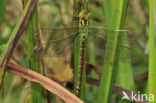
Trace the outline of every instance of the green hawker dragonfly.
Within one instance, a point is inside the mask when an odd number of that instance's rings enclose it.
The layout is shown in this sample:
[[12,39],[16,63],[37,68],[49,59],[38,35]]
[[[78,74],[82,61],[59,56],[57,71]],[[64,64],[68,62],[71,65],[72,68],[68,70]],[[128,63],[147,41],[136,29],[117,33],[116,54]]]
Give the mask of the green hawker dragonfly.
[[[121,44],[121,42],[128,37],[128,43],[132,43],[134,41],[135,37],[135,32],[133,32],[130,30],[111,30],[105,27],[99,26],[89,26],[89,20],[90,14],[85,10],[84,10],[79,14],[79,18],[80,26],[75,28],[75,27],[68,26],[60,27],[41,28],[37,29],[39,30],[34,30],[33,33],[38,33],[41,31],[42,36],[41,37],[41,45],[35,45],[34,48],[34,52],[37,53],[43,53],[41,54],[46,55],[51,58],[52,57],[54,57],[54,55],[58,55],[59,56],[63,54],[65,50],[70,48],[73,46],[74,42],[77,37],[81,36],[81,41],[84,42],[82,41],[88,42],[86,41],[94,42],[95,47],[99,54],[100,55],[105,49],[106,43],[111,43],[111,41],[107,41],[107,37],[109,33],[109,35],[115,34],[115,32],[116,32],[121,35],[124,35],[124,38],[120,39],[118,42],[118,46],[129,49],[130,48],[129,44]],[[53,55],[52,48],[55,52]],[[86,47],[88,47],[89,43],[88,44],[87,42]],[[126,38],[125,37],[126,34]]]
[[[71,47],[73,47],[74,42],[78,37],[79,44],[80,45],[74,48],[80,48],[76,50],[80,51],[79,52],[79,67],[78,65],[79,70],[78,83],[77,87],[78,91],[80,88],[81,82],[81,76],[84,63],[84,58],[85,60],[84,54],[85,56],[86,52],[85,48],[87,48],[87,53],[90,52],[91,49],[89,48],[95,48],[91,51],[94,52],[97,58],[96,58],[100,66],[101,65],[103,64],[103,57],[106,46],[106,43],[111,43],[111,41],[107,41],[107,37],[109,33],[109,35],[114,35],[117,33],[121,35],[122,36],[123,34],[123,38],[119,40],[117,45],[124,48],[129,49],[129,47],[128,42],[124,44],[122,44],[124,40],[128,38],[126,37],[129,37],[130,43],[134,38],[135,33],[129,30],[110,30],[106,28],[103,27],[89,26],[89,22],[90,14],[88,11],[84,10],[83,11],[79,13],[78,17],[79,21],[79,26],[78,28],[70,27],[61,27],[45,28],[41,28],[39,29],[43,32],[42,33],[41,45],[38,45],[34,46],[34,52],[40,54],[45,56],[43,57],[49,57],[51,58],[55,56],[62,56],[67,52],[64,52],[68,50],[73,51]],[[35,31],[35,33],[39,33],[37,32]]]

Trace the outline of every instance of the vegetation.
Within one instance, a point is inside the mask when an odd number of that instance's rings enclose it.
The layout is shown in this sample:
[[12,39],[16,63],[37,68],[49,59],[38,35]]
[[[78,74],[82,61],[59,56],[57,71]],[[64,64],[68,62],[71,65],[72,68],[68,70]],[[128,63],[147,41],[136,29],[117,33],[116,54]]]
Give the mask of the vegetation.
[[[156,85],[155,81],[156,65],[155,66],[156,59],[156,43],[155,39],[156,35],[155,30],[155,4],[154,0],[145,0],[143,1],[135,0],[59,0],[4,0],[0,4],[0,75],[0,103],[60,103],[64,102],[71,103],[120,103],[156,103],[154,96],[156,95]],[[136,94],[135,99],[133,99],[132,93]],[[148,95],[142,98],[142,94]],[[125,95],[129,98],[124,99]]]

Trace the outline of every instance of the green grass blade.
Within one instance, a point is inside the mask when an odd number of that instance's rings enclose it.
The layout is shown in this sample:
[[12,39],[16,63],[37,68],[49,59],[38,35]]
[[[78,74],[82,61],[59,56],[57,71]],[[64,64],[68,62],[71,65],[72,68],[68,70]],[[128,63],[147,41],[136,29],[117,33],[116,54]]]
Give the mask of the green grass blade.
[[[121,59],[120,57],[116,62],[118,63],[117,70],[117,80],[116,78],[117,84],[118,84],[126,89],[130,90],[134,90],[134,86],[133,73],[131,65],[131,61],[130,56],[129,56],[126,54],[130,54],[129,51],[129,49],[121,47],[122,46],[118,46],[117,48],[117,52],[116,55],[120,55]],[[127,6],[128,0],[125,0],[123,6],[123,11],[121,20],[121,24],[120,28],[124,29],[123,26],[124,19],[127,8]],[[128,38],[126,34],[124,35],[119,35],[119,41],[121,38],[121,42],[119,43],[124,44],[128,46]],[[125,53],[126,55],[124,55]]]
[[[124,58],[123,60],[118,60],[119,62],[118,61],[117,78],[116,80],[117,84],[118,84],[123,87],[127,89],[132,90],[134,89],[134,83],[132,70],[131,66],[131,62],[130,58],[125,55],[121,57],[125,57]],[[107,26],[109,26],[110,17],[111,13],[111,4],[109,0],[105,0],[103,1],[104,7],[104,9],[106,17]],[[117,55],[128,54],[129,54],[129,51],[125,48],[120,48],[120,45],[117,50],[118,51]],[[123,7],[122,20],[123,22],[127,8],[127,2],[129,1],[125,0]],[[127,44],[128,38],[126,38],[126,35],[121,35],[125,37],[121,37],[119,34],[119,38],[122,38],[120,39],[124,38],[125,41],[122,40],[122,43],[120,42],[122,44]],[[122,26],[121,24],[121,28],[123,28]],[[127,82],[128,80],[128,84]]]
[[[82,78],[80,92],[80,98],[84,101],[86,101],[86,65],[85,67],[86,61],[85,63],[86,59],[87,58],[85,58],[83,62],[84,62],[84,64],[82,72],[82,77],[80,78]],[[84,48],[85,50],[86,52],[86,48]],[[86,56],[86,54],[84,55]]]
[[111,15],[112,10],[111,5],[111,0],[103,0],[104,12],[106,16],[106,21],[107,27],[109,24],[109,23]]
[[[149,92],[148,90],[149,95],[151,94],[155,96],[156,94],[156,82],[153,81],[156,79],[156,62],[155,64],[156,60],[156,38],[155,40],[156,36],[155,24],[156,16],[156,11],[155,13],[156,8],[156,4],[155,0],[149,0],[149,70],[148,77],[149,75],[148,80],[148,84]],[[149,103],[156,103],[155,99],[154,101],[149,101]]]
[[79,71],[78,73],[79,69],[79,62],[80,58],[79,60],[80,48],[80,44],[79,46],[80,42],[80,37],[79,34],[75,40],[74,45],[74,63],[75,75],[74,82],[75,80],[74,87],[74,91],[77,95],[77,91],[78,79],[78,75]]
[[[34,54],[34,53],[33,49],[34,45],[40,45],[39,36],[39,34],[35,33],[36,34],[31,34],[34,32],[31,30],[36,30],[38,28],[37,17],[37,10],[35,9],[31,19],[31,21],[28,26],[27,30],[28,46],[28,55],[31,66],[30,68],[34,70],[32,71],[35,71],[41,74],[43,74],[43,72],[40,60],[40,55],[38,55]],[[32,103],[46,103],[45,92],[45,91],[41,85],[37,83],[32,82],[31,84],[32,90]]]
[[[116,70],[115,69],[113,65],[115,60],[116,50],[117,47],[118,33],[116,33],[108,35],[108,41],[106,49],[105,54],[106,55],[104,59],[104,68],[106,68],[102,70],[102,75],[100,83],[99,98],[99,102],[102,103],[110,103],[111,101],[112,89],[114,81],[115,75]],[[120,29],[121,22],[123,9],[124,1],[125,0],[116,0],[113,2],[113,6],[111,16],[111,22],[109,26],[110,29],[116,30]],[[112,43],[111,45],[109,42],[110,40]]]
[[1,25],[1,24],[4,18],[3,16],[4,16],[5,11],[7,4],[8,0],[2,0],[0,4],[0,27]]
[[[77,96],[77,92],[78,78],[78,72],[79,58],[79,52],[78,54],[79,50],[78,48],[80,48],[79,44],[78,46],[80,37],[79,36],[75,39],[74,44],[74,92]],[[73,15],[74,17],[78,17],[78,13],[80,12],[78,8],[80,0],[74,0],[74,11]],[[78,20],[74,20],[73,23],[74,27],[77,28],[78,28],[79,23]],[[76,34],[78,31],[75,30],[74,33]]]
[[9,62],[12,54],[18,41],[20,37],[23,33],[26,27],[31,16],[31,14],[35,5],[37,1],[29,1],[26,5],[26,6],[23,12],[23,16],[21,17],[16,25],[16,26],[13,31],[7,43],[5,50],[2,54],[0,59],[1,63],[0,76],[0,80],[1,78],[0,82],[0,86],[2,86],[4,75],[5,77],[5,68]]
[[[89,40],[88,38],[88,44],[86,44],[90,47],[87,47],[87,61],[90,63],[94,63],[95,65],[96,61],[95,57],[96,59],[95,54],[96,54],[95,51],[95,46],[93,40],[95,39],[92,37],[91,36]],[[90,102],[96,103],[97,101],[97,91],[98,89],[94,86],[90,86],[92,85],[87,84],[86,91],[87,94],[86,95],[87,100]],[[93,69],[88,76],[87,74],[87,77],[96,78],[97,78],[97,77],[96,73]]]

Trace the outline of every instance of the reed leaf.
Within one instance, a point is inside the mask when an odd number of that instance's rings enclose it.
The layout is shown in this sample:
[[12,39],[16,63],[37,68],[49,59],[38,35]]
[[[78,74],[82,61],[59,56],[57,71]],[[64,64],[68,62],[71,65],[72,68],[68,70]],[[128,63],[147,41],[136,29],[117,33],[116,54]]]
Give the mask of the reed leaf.
[[[116,55],[120,55],[120,57],[116,62],[118,63],[117,70],[117,75],[116,80],[117,84],[118,84],[123,87],[129,90],[134,90],[134,86],[133,73],[131,65],[131,62],[130,55],[127,54],[130,54],[129,49],[120,47],[120,46],[117,47],[117,51]],[[127,8],[128,4],[128,0],[125,0],[123,5],[123,9],[121,22],[120,26],[121,24],[120,28],[123,29],[124,29],[124,21],[126,12],[128,7]],[[128,37],[125,32],[125,35],[120,35],[119,33],[119,40],[122,39],[122,42],[119,43],[124,44],[128,46]],[[124,55],[125,54],[127,55]]]
[[1,24],[4,19],[4,15],[7,4],[8,0],[3,0],[2,2],[1,0],[0,7],[0,27],[1,25]]
[[[80,37],[79,36],[75,39],[74,44],[74,92],[77,96],[77,92],[78,78],[78,74],[79,68],[78,70],[79,64],[79,52],[80,44],[79,46],[80,42],[79,44],[80,39],[79,41]],[[80,9],[79,4],[80,0],[74,0],[73,4],[74,2],[73,6],[74,4],[74,11],[73,15],[74,17],[78,17],[78,13],[80,12],[79,7]],[[73,23],[74,27],[77,28],[78,28],[79,23],[78,20],[74,20]],[[76,34],[77,32],[75,29],[74,33]]]
[[27,3],[25,8],[23,12],[23,15],[19,20],[16,25],[16,26],[13,31],[6,45],[6,47],[2,54],[0,59],[1,63],[0,66],[1,64],[0,75],[0,87],[2,86],[4,75],[5,77],[5,68],[6,66],[9,62],[12,54],[14,50],[19,39],[23,33],[28,24],[28,22],[30,18],[35,5],[37,1],[37,0],[33,1],[34,2],[30,1]]
[[[106,48],[104,62],[104,68],[106,68],[102,70],[102,75],[100,83],[99,96],[99,102],[102,103],[110,103],[111,101],[112,89],[112,85],[113,85],[116,73],[116,70],[113,64],[114,64],[115,60],[116,51],[118,38],[118,33],[116,33],[108,35],[108,42]],[[124,0],[116,0],[114,1],[113,2],[113,7],[112,9],[110,22],[111,22],[109,26],[110,29],[115,30],[119,30],[120,28],[122,16]],[[113,44],[109,44],[109,41],[113,42],[111,43]]]
[[[34,71],[39,72],[37,73],[43,74],[43,72],[40,59],[41,58],[39,54],[38,55],[34,53],[36,52],[33,51],[34,46],[36,45],[40,45],[40,41],[39,41],[40,39],[39,34],[35,33],[36,34],[33,34],[33,30],[37,30],[38,26],[38,24],[37,19],[38,21],[37,14],[37,9],[36,7],[33,13],[32,18],[31,18],[27,29],[27,33],[28,47],[28,51],[27,51],[30,63],[30,68]],[[37,83],[32,82],[31,84],[32,92],[32,103],[46,103],[45,92],[44,88],[40,85]]]
[[[155,0],[149,0],[149,69],[148,76],[149,74],[148,81],[148,90],[149,88],[148,93],[150,97],[151,94],[155,96],[156,94],[156,82],[152,81],[156,79],[156,73],[155,75],[156,71],[156,62],[155,64],[156,58],[156,38],[155,40],[156,36],[155,24],[156,16],[156,11],[155,13],[156,8],[156,4]],[[154,101],[150,100],[149,103],[156,103],[155,99]]]

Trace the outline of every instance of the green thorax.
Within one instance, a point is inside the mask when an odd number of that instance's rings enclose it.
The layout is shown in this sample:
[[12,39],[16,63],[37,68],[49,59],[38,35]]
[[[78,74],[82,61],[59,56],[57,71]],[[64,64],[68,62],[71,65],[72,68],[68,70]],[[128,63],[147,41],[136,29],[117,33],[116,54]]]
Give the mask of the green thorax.
[[[86,10],[84,10],[80,12],[78,16],[79,20],[79,27],[81,28],[79,28],[81,32],[81,36],[84,40],[88,35],[88,27],[89,23],[90,13]],[[84,37],[85,37],[85,38],[84,39]]]

